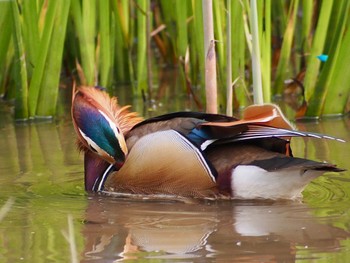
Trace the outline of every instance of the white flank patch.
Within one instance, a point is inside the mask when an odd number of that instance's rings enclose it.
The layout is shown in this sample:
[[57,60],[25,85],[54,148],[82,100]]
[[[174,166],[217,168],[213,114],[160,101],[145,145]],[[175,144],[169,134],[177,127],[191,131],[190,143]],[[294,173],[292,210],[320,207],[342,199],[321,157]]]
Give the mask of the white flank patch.
[[240,165],[233,169],[231,183],[233,197],[237,199],[295,199],[301,197],[301,193],[305,187],[311,180],[324,173],[324,171],[309,170],[303,173],[301,169],[293,168],[295,169],[283,169],[278,171],[270,172],[256,166],[250,165]]

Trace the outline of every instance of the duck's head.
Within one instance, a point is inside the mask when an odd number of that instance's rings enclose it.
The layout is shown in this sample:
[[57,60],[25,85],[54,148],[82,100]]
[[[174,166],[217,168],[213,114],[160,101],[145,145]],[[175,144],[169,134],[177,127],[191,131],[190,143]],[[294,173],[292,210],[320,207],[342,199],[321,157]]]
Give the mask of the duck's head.
[[94,87],[80,87],[74,94],[72,102],[72,118],[75,129],[78,136],[78,142],[79,148],[86,152],[87,151],[91,151],[107,162],[113,164],[118,169],[124,164],[128,151],[123,133],[116,117],[117,107],[116,98],[110,98],[106,92]]

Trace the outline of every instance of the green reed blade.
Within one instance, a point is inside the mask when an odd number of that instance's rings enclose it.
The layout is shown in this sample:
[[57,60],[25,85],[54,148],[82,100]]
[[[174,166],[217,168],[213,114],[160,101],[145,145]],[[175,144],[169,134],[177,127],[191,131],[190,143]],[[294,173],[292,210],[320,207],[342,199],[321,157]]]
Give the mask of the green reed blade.
[[129,2],[124,0],[125,1],[112,1],[113,15],[112,27],[111,36],[115,39],[110,41],[112,46],[114,46],[113,50],[114,54],[113,59],[114,57],[113,65],[117,65],[114,68],[115,77],[117,82],[123,82],[130,81],[129,64],[129,60],[128,58],[130,50],[131,45],[129,23]]
[[174,5],[175,7],[175,1],[173,0],[160,0],[159,3],[160,5],[163,22],[166,26],[166,31],[170,41],[173,48],[174,49],[176,49],[176,33],[177,28],[175,10]]
[[218,42],[216,43],[217,59],[217,78],[218,86],[218,104],[225,104],[225,87],[226,73],[227,57],[225,47],[226,40],[226,36],[224,32],[226,25],[226,19],[225,21],[226,13],[226,9],[225,4],[223,0],[217,0],[213,2],[214,24],[214,34],[215,38]]
[[137,84],[136,91],[134,88],[134,94],[138,96],[147,91],[147,65],[146,56],[147,44],[146,23],[147,15],[146,11],[148,10],[149,0],[136,0],[137,6],[136,10],[137,20],[137,59],[136,64]]
[[12,35],[13,30],[12,19],[12,12],[10,2],[0,2],[0,33],[1,31],[0,38],[0,73],[1,71],[0,78],[0,98],[4,94],[5,90],[5,85],[6,79],[9,73],[9,64],[12,57],[13,53],[10,46]]
[[147,5],[146,14],[146,51],[147,79],[148,92],[149,98],[152,98],[152,85],[153,81],[152,66],[152,57],[151,44],[152,36],[151,38],[152,26],[152,22],[153,16],[150,7],[150,1]]
[[271,0],[265,0],[260,12],[262,17],[260,20],[264,27],[260,27],[261,33],[260,32],[261,38],[261,43],[260,47],[261,53],[261,66],[262,78],[263,98],[265,103],[271,102]]
[[39,20],[39,16],[38,12],[37,1],[27,1],[22,2],[23,18],[23,22],[22,26],[23,28],[23,37],[26,48],[27,60],[27,64],[28,78],[30,80],[33,73],[34,66],[37,62],[38,55],[41,51],[39,48],[38,42],[40,42],[39,25],[38,26]]
[[288,8],[285,8],[285,6],[290,5],[291,2],[289,0],[288,2],[284,0],[274,0],[273,3],[271,11],[272,14],[273,24],[274,25],[272,29],[273,31],[273,35],[279,37],[277,36],[282,36],[287,26],[288,18]]
[[[128,36],[129,36],[126,55],[127,64],[128,70],[127,70],[129,78],[131,81],[131,87],[133,92],[137,95],[137,77],[136,66],[134,65],[135,61],[135,48],[134,44],[137,34],[137,19],[128,19]],[[128,14],[134,18],[136,13],[136,8],[135,4],[131,5],[130,4],[130,9]],[[127,5],[129,6],[129,1],[127,1]]]
[[342,35],[344,34],[339,47],[339,54],[337,60],[334,64],[334,72],[328,90],[327,98],[324,105],[323,112],[324,115],[339,114],[345,112],[346,104],[348,100],[350,93],[350,74],[348,74],[348,66],[350,59],[350,31],[349,33],[350,18],[349,14],[350,10],[350,2],[345,0],[346,5],[344,8],[343,6],[344,12],[347,17],[342,17],[339,19],[339,23],[343,23],[345,27],[341,34]]
[[41,85],[40,93],[40,97],[37,109],[37,116],[54,116],[56,113],[57,98],[58,96],[60,76],[62,62],[64,42],[66,34],[66,30],[69,11],[70,5],[71,0],[60,0],[58,6],[56,6],[54,27],[53,30],[50,43],[50,48],[45,65],[45,69],[44,74]]
[[233,102],[233,98],[232,77],[232,52],[231,25],[231,14],[232,10],[231,6],[231,0],[227,0],[226,3],[227,8],[226,15],[226,53],[227,57],[226,78],[226,115],[231,116],[232,116],[233,110],[232,104]]
[[70,13],[74,26],[74,31],[77,36],[80,52],[80,60],[82,60],[82,57],[86,56],[86,49],[85,45],[82,45],[81,42],[83,41],[84,35],[82,23],[84,22],[82,20],[81,5],[79,0],[72,0],[71,4]]
[[334,42],[338,42],[339,35],[339,31],[342,27],[346,25],[346,18],[344,18],[344,16],[348,15],[343,13],[346,9],[347,1],[341,0],[337,0],[335,4],[332,7],[332,11],[329,20],[329,28],[332,29],[327,32],[327,35],[324,47],[324,53],[328,52],[335,44]]
[[271,100],[272,87],[271,84],[271,48],[272,50],[271,41],[271,35],[272,31],[271,26],[271,0],[265,0],[265,34],[263,35],[263,39],[264,47],[262,48],[263,52],[262,56],[263,62],[263,72],[262,76],[264,93],[264,101],[266,102],[270,102]]
[[238,1],[232,1],[232,7],[231,24],[233,25],[231,29],[232,41],[232,79],[237,80],[234,86],[234,90],[238,101],[241,106],[247,106],[247,98],[245,80],[245,61],[246,57],[245,55],[246,51],[246,47],[245,45],[246,41],[245,34],[245,23],[243,9],[243,5]]
[[216,47],[218,59],[218,62],[220,70],[224,69],[226,64],[225,57],[225,53],[224,49],[225,43],[225,37],[224,32],[225,26],[225,22],[224,18],[226,17],[225,6],[223,1],[219,0],[220,1],[213,1],[213,6],[214,22],[215,20],[214,26],[214,30],[215,40],[217,40],[218,41]]
[[131,79],[128,77],[128,73],[129,63],[128,56],[129,50],[125,47],[126,43],[124,41],[123,35],[121,29],[121,28],[118,23],[118,19],[115,19],[115,23],[116,23],[114,31],[115,32],[114,37],[115,37],[114,46],[114,52],[115,64],[116,66],[114,68],[116,76],[116,81],[123,82],[125,82]]
[[96,84],[95,71],[95,52],[96,44],[95,46],[96,30],[96,10],[97,4],[95,0],[83,0],[82,3],[82,18],[84,34],[84,42],[80,45],[86,45],[87,53],[86,59],[83,63],[84,73],[87,72],[85,75],[88,84]]
[[291,55],[291,60],[293,67],[293,76],[289,77],[295,77],[300,78],[300,74],[304,73],[306,65],[306,58],[309,53],[311,48],[312,32],[313,14],[314,10],[313,5],[314,5],[312,0],[305,1],[301,1],[298,12],[297,19],[295,27],[294,38],[293,51]]
[[302,6],[302,17],[301,24],[302,22],[301,33],[301,39],[300,41],[302,45],[303,51],[303,52],[307,53],[310,51],[311,45],[311,33],[313,18],[313,9],[314,1],[310,0],[305,0],[301,2]]
[[321,64],[317,57],[319,55],[323,53],[323,49],[326,41],[327,31],[329,24],[330,17],[333,4],[333,0],[321,1],[321,8],[318,20],[316,29],[312,43],[312,47],[307,62],[307,67],[305,75],[304,85],[305,89],[305,98],[308,102],[312,97],[315,91],[315,88],[320,66]]
[[28,96],[27,73],[26,64],[25,57],[26,59],[24,45],[22,36],[21,19],[18,8],[17,1],[11,1],[12,17],[14,31],[13,38],[14,36],[15,55],[14,59],[15,67],[15,76],[14,76],[17,81],[15,82],[16,86],[15,112],[15,119],[20,120],[26,119],[29,117],[28,110],[28,101],[27,103]]
[[[115,73],[114,68],[115,64],[116,44],[116,33],[115,35],[116,29],[116,21],[115,14],[112,10],[110,13],[110,22],[109,39],[109,43],[110,51],[109,49],[110,59],[109,79],[109,83],[108,87],[111,88],[115,79]],[[112,5],[111,7],[110,5],[110,9],[113,9]],[[124,64],[123,67],[125,67]]]
[[[284,82],[287,77],[288,72],[290,69],[289,64],[290,66],[290,58],[292,47],[295,29],[296,16],[298,10],[299,0],[292,0],[290,6],[287,25],[283,37],[283,41],[281,49],[280,56],[276,72],[276,76],[274,85],[275,87],[275,92],[280,95],[284,86]],[[289,71],[289,76],[291,73]]]
[[127,47],[131,47],[132,37],[131,30],[131,23],[133,20],[133,18],[130,22],[130,1],[128,0],[121,0],[117,1],[112,1],[115,5],[114,7],[116,11],[115,12],[120,24],[121,31],[124,38],[125,46]]
[[323,115],[327,115],[340,114],[344,113],[345,109],[350,93],[350,74],[348,74],[348,69],[350,58],[350,48],[349,50],[350,42],[350,34],[349,30],[347,30],[341,45],[338,58],[334,66],[334,73],[328,89],[327,96],[323,109]]
[[72,0],[71,10],[75,26],[76,33],[78,37],[80,50],[81,62],[86,83],[82,84],[89,85],[96,85],[95,72],[95,52],[96,44],[95,46],[96,28],[96,2],[93,0],[85,0],[81,2],[81,4],[79,0]]
[[[350,52],[348,49],[349,45],[349,35],[346,31],[347,27],[345,21],[349,21],[349,17],[350,5],[348,1],[338,1],[336,5],[340,5],[340,8],[334,10],[335,18],[333,24],[332,37],[327,37],[331,43],[329,51],[329,57],[321,71],[319,79],[316,85],[314,95],[309,102],[307,114],[309,116],[319,116],[327,112],[328,115],[333,114],[342,114],[345,107],[348,95],[349,86],[347,81],[349,78],[347,73],[346,60],[344,62],[344,58],[349,60]],[[327,105],[324,104],[328,101]],[[344,32],[346,35],[344,38]]]
[[55,14],[57,6],[57,1],[47,1],[47,10],[45,18],[45,22],[42,34],[42,37],[39,44],[39,49],[40,51],[38,56],[36,62],[33,72],[32,78],[30,83],[28,103],[29,105],[29,111],[30,117],[34,117],[36,114],[37,107],[41,85],[45,70],[47,58],[49,51],[50,42],[53,29],[54,25]]
[[99,84],[106,88],[111,81],[110,77],[112,68],[112,60],[113,56],[111,56],[111,41],[110,34],[111,36],[110,21],[110,10],[109,1],[98,1],[99,13],[99,29],[100,49],[99,56],[100,54],[99,61],[99,71],[100,79]]
[[261,57],[259,39],[258,21],[257,4],[256,0],[251,0],[250,3],[250,10],[251,14],[250,21],[252,37],[252,69],[253,83],[254,103],[257,104],[262,104],[263,102],[262,80],[261,71],[261,62],[260,64]]
[[200,84],[200,86],[204,87],[204,78],[198,78],[198,71],[202,75],[204,75],[205,68],[204,66],[205,62],[204,51],[204,42],[203,19],[203,15],[200,1],[192,0],[191,4],[193,15],[193,20],[190,24],[189,40],[190,46],[189,45],[190,50],[191,68],[191,76],[193,84]]
[[180,57],[184,58],[188,44],[187,13],[187,8],[188,2],[187,0],[183,0],[181,1],[175,1],[175,6],[176,28],[176,44],[177,56]]

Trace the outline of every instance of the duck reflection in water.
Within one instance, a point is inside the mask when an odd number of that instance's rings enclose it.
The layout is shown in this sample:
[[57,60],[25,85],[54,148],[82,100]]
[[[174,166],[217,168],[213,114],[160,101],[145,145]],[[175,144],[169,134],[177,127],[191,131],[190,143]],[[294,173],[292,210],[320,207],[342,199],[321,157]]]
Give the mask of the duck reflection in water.
[[193,259],[213,258],[241,262],[249,262],[253,260],[292,261],[296,260],[298,251],[303,250],[309,250],[313,253],[322,252],[331,252],[340,247],[340,241],[349,237],[349,233],[340,229],[321,223],[312,215],[312,211],[305,205],[300,203],[250,203],[210,202],[201,202],[193,204],[165,201],[144,201],[115,199],[98,196],[92,196],[86,211],[86,221],[83,231],[86,243],[82,262],[86,261],[91,262],[103,260],[134,259]]

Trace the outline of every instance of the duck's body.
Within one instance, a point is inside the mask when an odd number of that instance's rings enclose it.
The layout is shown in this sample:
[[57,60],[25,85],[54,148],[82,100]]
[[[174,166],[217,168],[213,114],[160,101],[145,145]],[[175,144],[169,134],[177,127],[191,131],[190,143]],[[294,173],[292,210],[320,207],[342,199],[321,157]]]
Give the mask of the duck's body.
[[[304,136],[323,137],[318,135],[294,131],[276,106],[270,105],[252,107],[245,111],[243,119],[239,120],[228,116],[190,112],[181,112],[160,116],[143,121],[134,114],[116,106],[116,100],[112,100],[102,91],[97,91],[93,88],[80,88],[73,101],[72,114],[81,147],[85,153],[85,180],[87,190],[148,195],[157,195],[162,194],[187,197],[249,199],[294,199],[300,196],[302,191],[310,181],[327,171],[342,171],[333,165],[292,157],[289,141],[291,136]],[[83,127],[86,119],[99,121],[90,125],[96,129],[100,128],[99,135],[90,135],[89,127]],[[120,146],[114,146],[119,151],[104,150],[106,142],[114,144],[121,141]],[[117,118],[124,110],[124,126],[119,124]],[[99,93],[103,100],[99,100],[95,98]],[[105,104],[110,105],[105,109]]]

